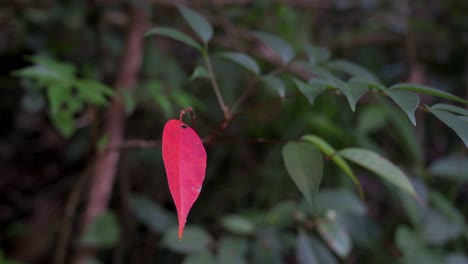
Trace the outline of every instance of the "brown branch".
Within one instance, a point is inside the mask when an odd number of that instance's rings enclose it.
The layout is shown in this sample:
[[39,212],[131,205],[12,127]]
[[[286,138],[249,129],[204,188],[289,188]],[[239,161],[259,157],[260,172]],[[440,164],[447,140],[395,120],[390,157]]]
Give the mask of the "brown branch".
[[[122,100],[118,97],[114,97],[106,116],[106,122],[104,130],[104,134],[109,138],[109,142],[106,148],[98,154],[95,163],[95,167],[94,174],[90,180],[89,200],[82,221],[82,226],[83,230],[102,212],[106,209],[110,198],[120,156],[120,151],[114,150],[115,146],[121,145],[125,126],[125,110]],[[124,53],[121,59],[120,67],[114,87],[117,88],[131,89],[136,85],[139,70],[141,65],[143,36],[148,27],[147,14],[142,10],[132,7],[130,13],[130,20]],[[74,259],[74,263],[79,263],[92,253],[83,248],[81,248]]]

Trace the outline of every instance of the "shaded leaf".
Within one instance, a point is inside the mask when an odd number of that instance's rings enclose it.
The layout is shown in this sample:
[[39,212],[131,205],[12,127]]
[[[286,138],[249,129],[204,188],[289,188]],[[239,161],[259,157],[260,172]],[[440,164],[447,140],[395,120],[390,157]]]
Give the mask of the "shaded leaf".
[[290,45],[284,40],[281,38],[273,34],[265,32],[259,31],[252,33],[258,38],[265,44],[271,48],[271,49],[277,53],[277,54],[281,59],[284,65],[290,62],[294,56],[294,52]]
[[233,233],[241,235],[248,235],[252,234],[255,230],[255,225],[248,219],[240,215],[229,215],[222,218],[222,226],[227,230]]
[[260,68],[255,60],[251,57],[244,53],[234,52],[226,52],[218,54],[218,56],[222,57],[231,61],[238,64],[243,67],[257,75],[261,74],[260,73]]
[[322,215],[330,210],[340,213],[349,212],[357,214],[364,214],[366,211],[364,204],[356,197],[354,193],[346,189],[333,189],[330,188],[326,189],[322,189],[317,195],[316,202],[317,200],[317,212]]
[[441,178],[457,181],[468,181],[468,158],[460,156],[447,156],[436,160],[430,165],[429,170],[432,174]]
[[328,245],[336,254],[342,258],[345,258],[350,253],[352,246],[352,242],[346,229],[333,219],[322,219],[317,221],[317,225],[318,231],[321,236]]
[[430,112],[434,114],[437,118],[448,126],[461,138],[464,143],[467,148],[468,146],[468,123],[463,120],[459,118],[455,115],[451,113],[444,110],[436,109],[429,107]]
[[197,12],[185,7],[178,7],[179,11],[184,19],[190,26],[205,44],[206,43],[212,38],[213,34],[213,29],[211,25],[206,18]]
[[468,256],[460,253],[453,253],[446,255],[444,264],[468,264]]
[[60,111],[56,113],[51,115],[51,117],[52,121],[57,128],[63,136],[68,138],[72,135],[75,130],[75,122],[73,116],[73,114],[68,111]]
[[163,233],[173,226],[176,226],[176,220],[175,216],[168,211],[157,204],[146,198],[142,196],[132,195],[129,200],[129,204],[137,219],[147,226],[154,232],[159,233]]
[[368,150],[356,148],[350,148],[346,149],[340,150],[337,154],[367,169],[373,172],[387,181],[393,184],[409,193],[415,197],[417,197],[417,195],[406,175],[397,167],[387,160],[381,156],[375,153]]
[[302,142],[296,142],[292,141],[283,146],[282,153],[285,166],[288,173],[311,206],[314,206],[313,197],[317,192],[322,178],[323,170],[323,159],[319,150],[315,147],[308,143]]
[[209,74],[206,68],[203,66],[198,65],[195,69],[191,75],[189,79],[191,81],[200,78],[209,78]]
[[440,103],[436,104],[431,106],[432,109],[438,109],[448,111],[453,113],[456,114],[464,116],[468,116],[468,111],[467,109],[452,105]]
[[97,216],[93,221],[87,228],[85,232],[83,237],[80,242],[82,245],[100,248],[108,248],[114,246],[118,239],[120,235],[120,231],[116,216],[110,211],[105,211]]
[[461,229],[458,225],[456,225],[446,217],[440,213],[434,210],[429,210],[425,216],[423,229],[422,233],[424,240],[428,243],[432,245],[442,245],[455,238],[462,234]]
[[299,264],[314,264],[319,263],[315,253],[312,247],[312,245],[308,235],[304,230],[300,229],[298,236],[297,234],[296,249],[296,259]]
[[245,256],[247,249],[248,244],[246,238],[236,237],[223,237],[219,242],[217,259],[217,263],[230,264],[243,264],[247,263]]
[[432,250],[426,247],[425,246],[420,237],[415,234],[412,230],[405,226],[400,226],[397,230],[395,237],[396,244],[403,254],[405,264],[423,263],[428,264],[438,264],[443,263],[443,258]]
[[333,162],[344,172],[348,175],[355,184],[358,190],[361,199],[364,195],[361,184],[349,165],[342,157],[336,154],[336,150],[330,145],[326,141],[319,137],[314,135],[304,135],[301,139],[314,145],[320,149],[326,156],[330,157]]
[[198,197],[200,193],[205,175],[207,155],[202,142],[200,138],[194,130],[179,120],[168,120],[164,128],[162,140],[162,154],[170,191],[177,210],[179,226],[179,239],[181,239],[183,232],[187,216],[192,206]]
[[320,63],[325,62],[330,59],[331,55],[331,53],[329,49],[325,47],[322,47],[309,44],[305,46],[305,50],[308,60],[311,64],[316,64]]
[[372,73],[366,69],[352,62],[344,60],[336,60],[326,65],[329,67],[329,68],[347,73],[348,74],[353,77],[362,77],[371,81],[376,82],[378,81],[378,78]]
[[405,113],[408,117],[414,126],[416,123],[415,112],[419,104],[420,99],[417,95],[413,93],[408,91],[393,90],[384,89],[384,91]]
[[159,27],[149,30],[145,35],[145,37],[147,37],[155,34],[165,36],[177,40],[186,44],[200,51],[202,51],[202,49],[201,45],[192,39],[192,38],[185,34],[177,30],[171,28],[165,27]]
[[283,81],[279,78],[275,76],[269,75],[265,76],[263,76],[261,77],[263,82],[276,91],[281,98],[284,98],[285,96],[286,86]]
[[462,103],[467,104],[468,104],[468,101],[456,96],[441,90],[437,89],[427,86],[419,84],[407,83],[400,83],[395,85],[394,85],[389,88],[391,90],[405,90],[415,92],[432,95],[434,96],[443,98]]
[[460,229],[464,235],[468,238],[468,230],[463,216],[459,210],[453,206],[451,202],[447,200],[447,198],[436,192],[432,192],[431,195],[431,200],[435,208],[446,218],[453,224],[451,225],[455,225],[460,228]]
[[188,254],[184,259],[182,263],[183,264],[216,264],[216,261],[214,255],[208,250],[201,250],[203,251],[199,251]]
[[162,240],[163,245],[168,248],[176,252],[183,253],[188,253],[200,251],[207,249],[213,240],[209,234],[204,230],[199,227],[195,226],[188,226],[185,228],[184,237],[179,240],[177,235],[179,232],[177,228],[172,228],[166,231]]
[[346,97],[351,108],[354,113],[355,110],[357,101],[368,91],[368,87],[365,85],[360,84],[362,83],[352,82],[344,82],[340,80],[335,78],[333,82],[336,86]]
[[301,92],[307,99],[312,106],[314,105],[315,98],[322,93],[327,89],[326,87],[327,83],[320,80],[310,80],[313,82],[308,84],[300,80],[293,77],[293,81],[298,88]]

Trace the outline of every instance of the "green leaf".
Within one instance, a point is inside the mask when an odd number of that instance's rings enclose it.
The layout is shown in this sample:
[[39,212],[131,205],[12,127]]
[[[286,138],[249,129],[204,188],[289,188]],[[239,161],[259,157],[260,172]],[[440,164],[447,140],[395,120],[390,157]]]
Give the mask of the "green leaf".
[[468,158],[460,156],[447,156],[436,160],[430,165],[429,169],[430,173],[441,178],[449,180],[457,181],[461,181],[468,182]]
[[328,245],[336,254],[342,258],[345,258],[350,253],[352,246],[352,242],[346,229],[342,226],[334,219],[319,219],[317,222],[317,226],[319,234]]
[[385,108],[380,105],[369,105],[362,109],[359,113],[357,125],[357,130],[361,133],[368,134],[376,132],[384,128],[388,121],[389,117],[388,117],[386,108]]
[[63,109],[67,104],[71,97],[71,90],[68,86],[64,86],[51,85],[47,87],[47,96],[50,107],[50,113],[54,115],[58,113],[65,109]]
[[362,187],[359,181],[349,165],[341,156],[335,155],[336,151],[333,147],[320,137],[313,135],[304,135],[301,139],[314,145],[320,149],[326,156],[331,158],[332,161],[348,175],[355,184],[358,190],[360,197],[363,198],[364,194]]
[[329,60],[331,56],[331,54],[330,50],[324,47],[316,46],[309,44],[305,46],[305,50],[308,60],[311,64],[317,64],[325,62]]
[[357,214],[364,214],[366,211],[365,205],[358,199],[356,195],[350,191],[346,189],[333,189],[330,188],[326,189],[322,189],[317,195],[316,202],[317,200],[317,212],[320,214],[325,214],[331,210],[339,214],[347,212]]
[[456,114],[464,116],[468,116],[468,110],[457,106],[445,104],[440,103],[438,104],[432,105],[431,108],[436,109],[448,111],[453,113]]
[[468,256],[460,253],[449,253],[451,254],[447,254],[445,258],[445,264],[468,264]]
[[116,216],[110,211],[105,211],[96,217],[93,221],[87,228],[85,232],[83,237],[80,242],[82,245],[95,247],[102,248],[108,248],[114,246],[118,240],[120,235],[120,231]]
[[290,176],[311,206],[314,207],[314,196],[318,191],[319,186],[321,182],[323,171],[323,159],[319,150],[310,144],[305,142],[298,142],[292,141],[283,146],[282,153],[285,166]]
[[229,215],[222,218],[222,226],[227,230],[235,234],[244,235],[249,235],[254,233],[255,229],[255,225],[248,219],[240,215]]
[[297,263],[302,264],[319,264],[318,259],[314,251],[309,237],[307,233],[302,229],[300,229],[297,237],[296,246],[296,257]]
[[218,248],[217,263],[230,264],[246,264],[247,262],[245,256],[247,249],[248,244],[246,238],[238,237],[224,237],[219,241]]
[[74,83],[78,91],[79,97],[83,99],[84,102],[95,105],[104,106],[108,104],[108,100],[105,96],[110,96],[114,94],[111,88],[99,82],[92,80],[88,80],[85,79],[81,80],[76,80]]
[[415,124],[416,126],[415,112],[418,106],[420,101],[419,97],[415,94],[411,92],[407,91],[393,90],[384,89],[383,91],[403,110],[408,117],[414,126]]
[[205,44],[206,43],[212,38],[213,34],[213,29],[211,25],[206,18],[197,12],[185,7],[178,7],[179,11],[184,19],[190,26]]
[[422,231],[422,235],[424,239],[428,244],[441,246],[446,243],[456,238],[462,234],[460,227],[451,221],[445,216],[435,210],[428,210],[424,217],[424,226]]
[[196,252],[191,253],[186,256],[183,261],[182,264],[216,264],[216,261],[214,255],[207,249],[208,250],[204,250]]
[[201,251],[208,248],[208,246],[214,241],[211,237],[206,231],[201,228],[197,226],[186,226],[184,231],[184,235],[180,241],[178,238],[178,228],[174,227],[166,231],[162,240],[163,245],[168,248],[176,252],[183,253],[188,253],[192,252]]
[[238,64],[243,67],[257,75],[261,74],[260,73],[260,68],[255,60],[251,57],[244,53],[234,52],[224,52],[217,55],[219,56],[226,59]]
[[378,78],[372,73],[366,69],[352,62],[344,60],[336,60],[326,65],[330,68],[336,70],[341,71],[348,74],[353,77],[362,77],[366,79],[370,80],[374,82],[378,82]]
[[50,70],[55,72],[59,75],[64,79],[71,81],[74,77],[76,73],[75,67],[72,64],[64,62],[60,62],[51,58],[40,56],[32,56],[31,58],[30,56],[30,61],[38,65],[44,66]]
[[465,104],[468,104],[468,101],[456,96],[446,92],[427,86],[419,84],[407,83],[399,83],[401,84],[397,84],[390,87],[389,90],[404,90],[421,93],[447,99]]
[[284,40],[281,38],[273,34],[265,32],[259,31],[257,31],[253,33],[253,34],[273,50],[274,50],[281,59],[284,65],[290,62],[294,56],[294,52],[290,45]]
[[440,194],[436,192],[432,192],[430,197],[433,204],[436,209],[440,212],[450,221],[452,225],[455,225],[460,228],[460,230],[464,233],[465,237],[467,237],[468,239],[468,229],[463,216],[459,210],[455,207],[452,204],[449,200]]
[[172,29],[167,27],[159,27],[149,30],[145,35],[145,37],[150,36],[155,34],[165,36],[177,40],[186,44],[196,49],[201,52],[203,50],[200,44],[193,40],[192,38],[185,34],[177,30]]
[[163,233],[170,228],[178,226],[177,225],[176,217],[171,213],[152,201],[147,198],[143,196],[136,195],[132,195],[129,200],[130,207],[138,220],[148,227],[154,232],[159,234]]
[[51,114],[51,117],[52,121],[57,128],[64,137],[68,138],[72,135],[75,130],[75,124],[74,120],[73,115],[70,111],[60,111],[54,114]]
[[373,172],[387,181],[393,184],[417,198],[418,197],[413,187],[405,174],[397,167],[387,160],[381,156],[375,153],[368,150],[357,148],[349,148],[347,149],[339,150],[337,154],[367,169]]
[[323,81],[317,79],[317,80],[313,79],[312,78],[311,83],[307,84],[300,80],[293,77],[293,81],[298,88],[301,92],[307,99],[312,106],[314,105],[315,98],[322,93],[327,89],[327,83]]
[[442,257],[432,250],[426,247],[419,236],[409,228],[405,226],[399,226],[396,232],[395,240],[398,247],[403,254],[404,260],[404,264],[424,263],[425,264],[437,264],[444,263]]
[[444,110],[436,109],[434,109],[430,107],[428,107],[429,111],[434,114],[437,118],[448,126],[461,138],[464,143],[467,148],[468,146],[468,123],[461,119],[457,116],[451,113]]
[[275,76],[269,75],[266,76],[262,76],[261,78],[264,83],[271,88],[275,90],[280,97],[281,98],[285,98],[286,86],[283,81],[279,78]]
[[346,83],[344,82],[340,82],[339,86],[338,84],[338,89],[344,93],[353,112],[355,111],[356,105],[356,104],[361,97],[368,91],[368,87],[365,85],[360,84],[362,83],[350,82]]
[[209,74],[207,70],[204,66],[198,65],[193,72],[190,77],[189,80],[192,81],[199,78],[204,78],[209,79]]

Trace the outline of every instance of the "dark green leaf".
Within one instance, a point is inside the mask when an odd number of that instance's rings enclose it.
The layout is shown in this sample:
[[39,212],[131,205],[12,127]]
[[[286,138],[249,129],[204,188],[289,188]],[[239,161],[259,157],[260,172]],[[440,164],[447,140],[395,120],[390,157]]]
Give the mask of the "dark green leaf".
[[452,222],[448,218],[437,211],[433,210],[429,210],[425,216],[424,221],[424,225],[422,233],[424,240],[428,243],[432,245],[442,245],[454,239],[463,233],[460,227]]
[[305,50],[308,60],[311,64],[316,64],[325,62],[329,60],[331,56],[331,52],[328,48],[311,45],[309,44],[310,45],[306,45]]
[[232,52],[223,52],[225,53],[220,53],[219,56],[238,64],[243,67],[257,75],[261,74],[260,73],[260,68],[255,60],[251,57],[244,53]]
[[174,215],[150,200],[142,196],[132,195],[129,200],[129,204],[137,219],[147,226],[154,232],[159,234],[163,233],[170,228],[178,226],[177,225],[176,217]]
[[318,231],[322,238],[335,253],[342,258],[345,258],[350,253],[352,246],[352,242],[346,229],[337,222],[336,219],[322,219],[317,221],[317,225]]
[[397,230],[395,239],[398,247],[403,254],[404,264],[413,264],[417,263],[432,264],[438,264],[443,263],[443,258],[438,254],[434,251],[426,247],[419,236],[416,235],[412,230],[405,226],[400,226]]
[[273,50],[274,50],[281,59],[284,65],[290,62],[294,56],[294,52],[290,45],[284,40],[281,38],[273,34],[265,32],[259,31],[257,31],[253,33],[253,34]]
[[355,194],[348,190],[344,189],[332,189],[322,189],[318,194],[316,199],[317,203],[317,212],[320,214],[324,214],[332,210],[335,212],[340,213],[349,212],[357,214],[364,214],[366,211],[365,205],[358,199]]
[[255,225],[248,219],[240,215],[229,215],[222,218],[222,226],[227,230],[235,234],[244,235],[248,235],[252,234],[255,230]]
[[362,199],[364,194],[360,183],[356,176],[349,165],[343,158],[338,155],[335,155],[336,151],[333,147],[320,137],[313,135],[304,135],[301,139],[314,145],[320,149],[327,157],[330,157],[333,162],[344,172],[348,175],[355,184],[358,189],[359,194]]
[[200,51],[201,53],[202,49],[201,45],[196,42],[191,38],[187,35],[177,30],[165,27],[158,27],[150,30],[144,35],[146,36],[150,36],[155,34],[169,37],[182,42]]
[[68,137],[67,138],[71,136],[75,130],[75,124],[74,120],[73,115],[70,111],[60,111],[58,112],[50,115],[53,123],[64,137]]
[[100,248],[108,248],[114,246],[118,240],[120,235],[120,231],[116,216],[112,212],[106,211],[96,217],[93,221],[87,228],[81,241],[82,245],[95,247]]
[[217,263],[230,264],[246,264],[247,262],[245,256],[247,249],[248,244],[246,238],[236,237],[223,237],[219,242],[217,259]]
[[296,259],[299,264],[319,264],[318,260],[315,253],[308,235],[304,230],[300,229],[299,233],[297,237],[296,246]]
[[429,168],[429,171],[435,176],[445,179],[456,181],[468,181],[468,158],[460,156],[447,156],[434,161]]
[[329,68],[347,73],[348,74],[353,77],[362,77],[369,80],[376,82],[378,81],[378,79],[374,74],[370,72],[366,69],[352,62],[344,60],[336,60],[326,65],[329,67]]
[[204,230],[199,227],[195,226],[186,226],[184,231],[184,235],[180,241],[178,238],[178,228],[174,227],[166,231],[162,240],[163,245],[172,250],[177,252],[184,253],[188,253],[192,252],[201,251],[208,248],[208,247],[212,242],[213,240],[209,234]]
[[387,181],[393,184],[409,193],[415,197],[417,197],[417,195],[406,175],[397,167],[387,160],[381,156],[375,153],[368,150],[356,148],[349,148],[347,149],[340,150],[337,154],[373,172]]
[[459,210],[453,206],[451,202],[447,200],[447,198],[436,192],[432,192],[431,195],[431,200],[435,208],[446,218],[453,224],[451,225],[455,225],[460,228],[460,230],[464,233],[465,237],[468,237],[468,229],[463,216]]
[[457,116],[451,113],[444,110],[436,109],[429,107],[430,112],[434,114],[437,118],[448,126],[461,138],[464,143],[467,148],[468,146],[468,123],[461,119]]
[[407,91],[395,90],[390,90],[384,89],[384,91],[405,113],[408,117],[414,126],[415,124],[416,126],[415,112],[419,104],[419,97],[415,94],[411,92]]
[[298,88],[301,92],[307,99],[312,106],[314,105],[315,98],[326,90],[327,83],[320,80],[314,80],[316,79],[311,80],[311,83],[307,84],[300,80],[293,77],[293,81]]
[[185,7],[179,7],[179,11],[185,20],[204,43],[206,43],[212,38],[213,34],[213,29],[211,25],[206,18],[197,12]]
[[282,152],[284,164],[288,173],[311,206],[314,207],[313,197],[317,192],[322,179],[323,169],[323,159],[319,150],[310,144],[305,142],[296,142],[292,141],[283,146]]
[[283,81],[279,78],[275,76],[269,75],[265,76],[263,76],[261,77],[263,82],[268,86],[277,92],[277,94],[281,97],[279,98],[284,98],[286,90],[286,86]]
[[415,92],[432,95],[434,96],[443,98],[462,103],[467,104],[468,104],[468,101],[456,96],[446,92],[427,86],[419,84],[407,83],[401,83],[392,86],[388,89],[393,90],[405,90]]
[[456,114],[464,116],[468,116],[468,110],[457,106],[445,104],[440,103],[431,106],[432,109],[436,109],[448,111],[453,113]]
[[183,264],[216,264],[216,262],[215,258],[212,253],[208,250],[204,250],[202,251],[194,252],[187,255],[184,259],[182,263]]
[[208,79],[209,78],[209,74],[207,70],[204,66],[200,66],[200,65],[196,67],[189,79],[191,81],[200,78],[204,78]]

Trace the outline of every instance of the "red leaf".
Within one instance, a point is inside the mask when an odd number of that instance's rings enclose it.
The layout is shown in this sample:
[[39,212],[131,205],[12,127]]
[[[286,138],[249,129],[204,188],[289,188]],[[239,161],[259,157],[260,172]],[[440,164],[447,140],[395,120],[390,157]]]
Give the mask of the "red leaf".
[[206,163],[207,156],[202,142],[198,135],[192,128],[180,121],[174,119],[168,121],[164,128],[162,140],[162,154],[167,176],[170,191],[177,210],[179,226],[179,238],[181,240],[187,216],[192,206],[198,197],[200,192],[205,175]]

